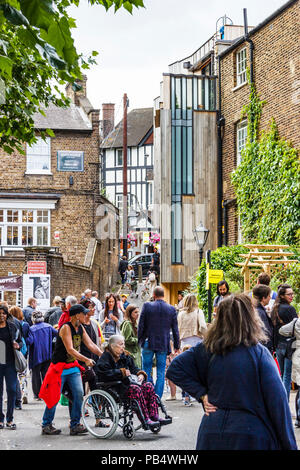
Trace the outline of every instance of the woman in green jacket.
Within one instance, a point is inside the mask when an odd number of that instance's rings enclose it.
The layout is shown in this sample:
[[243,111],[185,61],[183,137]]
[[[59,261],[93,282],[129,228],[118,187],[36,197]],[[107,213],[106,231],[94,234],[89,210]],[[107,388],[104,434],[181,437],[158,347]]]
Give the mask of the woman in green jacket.
[[125,314],[125,319],[121,326],[121,333],[124,337],[125,341],[125,347],[127,351],[131,354],[137,367],[141,368],[141,349],[138,343],[137,330],[137,322],[139,315],[139,308],[132,304],[129,304],[126,309]]

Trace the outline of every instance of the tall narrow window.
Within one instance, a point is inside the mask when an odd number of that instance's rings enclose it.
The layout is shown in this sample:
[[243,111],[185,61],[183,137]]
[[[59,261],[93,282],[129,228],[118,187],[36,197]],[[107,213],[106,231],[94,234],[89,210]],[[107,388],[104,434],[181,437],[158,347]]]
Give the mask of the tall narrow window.
[[27,145],[27,150],[26,154],[27,160],[27,173],[38,174],[49,174],[51,170],[51,142],[50,137],[46,137],[45,142],[41,137],[37,137],[37,142],[31,146]]
[[248,49],[244,48],[238,52],[236,56],[236,60],[237,72],[236,70],[237,76],[237,86],[243,84],[247,82],[247,75],[246,71],[247,65],[247,50]]
[[243,148],[245,147],[247,139],[247,121],[242,121],[241,123],[237,125],[236,141],[237,143],[237,166],[240,164],[241,160],[241,153]]

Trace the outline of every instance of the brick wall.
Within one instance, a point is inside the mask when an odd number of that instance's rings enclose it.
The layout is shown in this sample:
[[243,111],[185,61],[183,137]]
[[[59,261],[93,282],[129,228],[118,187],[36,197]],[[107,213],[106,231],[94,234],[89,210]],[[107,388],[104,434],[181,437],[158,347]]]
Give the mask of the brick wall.
[[[61,256],[59,269],[51,268],[52,278],[51,292],[58,294],[64,289],[64,281],[66,289],[78,293],[88,287],[104,293],[116,282],[118,259],[118,240],[116,235],[114,240],[104,239],[98,245],[93,265],[86,270],[84,269],[89,242],[97,238],[96,229],[96,211],[100,205],[107,205],[111,207],[112,212],[117,211],[109,202],[100,196],[99,191],[99,111],[95,110],[89,114],[92,124],[92,131],[75,131],[63,130],[55,131],[55,137],[51,139],[51,175],[26,175],[26,156],[16,152],[11,155],[6,155],[0,148],[0,172],[6,177],[1,179],[0,186],[0,193],[28,193],[32,194],[45,193],[60,194],[56,207],[50,211],[51,217],[51,228],[50,245],[57,247]],[[71,172],[57,171],[57,153],[60,150],[84,151],[84,172]],[[13,257],[0,257],[0,275],[6,276],[8,271],[12,271],[17,274],[21,274],[26,267],[23,254],[23,260],[17,260]],[[60,231],[60,239],[54,239],[54,231]],[[73,176],[73,185],[69,180],[69,176]],[[66,265],[73,264],[72,268]]]
[[[296,148],[300,148],[299,115],[300,93],[300,19],[299,0],[251,36],[254,46],[254,79],[257,91],[266,103],[263,108],[260,130],[268,129],[270,120],[274,117],[278,126],[280,136],[285,139],[290,140]],[[249,44],[244,43],[224,56],[221,62],[222,92],[222,113],[225,118],[225,126],[223,144],[223,200],[229,200],[235,197],[234,191],[230,181],[230,175],[236,166],[236,127],[240,119],[243,106],[249,102],[249,84],[245,85],[233,91],[236,86],[236,77],[235,73],[236,53],[245,46],[247,47],[247,65],[250,66],[249,57]],[[235,244],[237,240],[237,225],[235,208],[234,204],[228,207],[228,244]]]

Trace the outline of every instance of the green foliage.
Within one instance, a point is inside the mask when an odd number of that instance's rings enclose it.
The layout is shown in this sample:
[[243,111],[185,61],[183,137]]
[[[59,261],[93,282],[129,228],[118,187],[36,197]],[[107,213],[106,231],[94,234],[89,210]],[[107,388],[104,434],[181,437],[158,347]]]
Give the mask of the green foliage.
[[[76,25],[75,20],[68,15],[68,7],[73,5],[79,6],[80,0],[0,0],[0,55],[1,103],[3,96],[3,87],[5,94],[5,103],[0,105],[0,145],[6,153],[11,153],[16,149],[21,151],[24,141],[30,144],[35,141],[33,125],[33,114],[37,111],[51,103],[61,107],[68,105],[69,101],[58,89],[57,84],[73,83],[76,78],[81,78],[81,72],[96,63],[97,51],[93,51],[89,57],[85,58],[76,51],[71,31]],[[144,6],[142,0],[89,0],[90,4],[104,6],[106,10],[114,6],[116,11],[122,7],[131,13],[134,7],[138,8]],[[54,82],[54,89],[56,94],[51,90]]]
[[298,151],[288,142],[279,137],[278,131],[274,118],[271,122],[269,130],[258,135],[259,125],[263,105],[253,85],[251,85],[250,102],[243,110],[242,116],[247,115],[248,119],[248,126],[247,143],[241,153],[241,162],[231,176],[236,195],[244,240],[249,242],[295,244],[300,242],[300,182],[299,159]]
[[271,285],[272,289],[276,291],[279,285],[285,283],[291,285],[294,291],[295,295],[292,304],[296,309],[299,314],[300,312],[300,247],[291,247],[290,251],[294,253],[294,259],[299,261],[298,263],[292,264],[287,267],[281,267],[271,279]]
[[[217,249],[218,250],[211,251],[211,260],[210,269],[223,270],[224,272],[224,279],[228,282],[231,292],[242,292],[244,283],[243,277],[241,273],[241,269],[235,265],[236,261],[241,263],[242,259],[239,255],[242,253],[246,253],[250,250],[240,245],[234,246],[224,246]],[[197,272],[194,276],[191,281],[190,291],[196,293],[198,298],[200,308],[201,308],[207,317],[208,311],[208,303],[206,285],[206,263],[204,259],[201,265]],[[212,300],[217,294],[216,285],[211,285],[211,290]]]

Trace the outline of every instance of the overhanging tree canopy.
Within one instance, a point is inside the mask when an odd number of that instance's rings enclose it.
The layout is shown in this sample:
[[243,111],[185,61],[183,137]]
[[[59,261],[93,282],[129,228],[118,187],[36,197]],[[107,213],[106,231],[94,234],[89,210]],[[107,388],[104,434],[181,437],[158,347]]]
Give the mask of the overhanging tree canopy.
[[[35,141],[33,125],[33,114],[37,111],[41,111],[41,106],[46,106],[51,102],[58,106],[66,106],[68,101],[58,87],[54,86],[55,94],[50,86],[53,81],[60,85],[70,81],[76,89],[75,79],[81,77],[81,70],[89,68],[93,64],[98,53],[94,50],[86,60],[76,50],[71,30],[76,27],[75,20],[68,15],[68,7],[79,4],[81,0],[0,0],[0,111],[0,145],[6,152],[11,153],[16,149],[22,151],[23,142],[31,143]],[[86,0],[92,5],[101,5],[107,10],[113,6],[116,12],[121,7],[132,13],[134,7],[143,7],[143,0]]]

